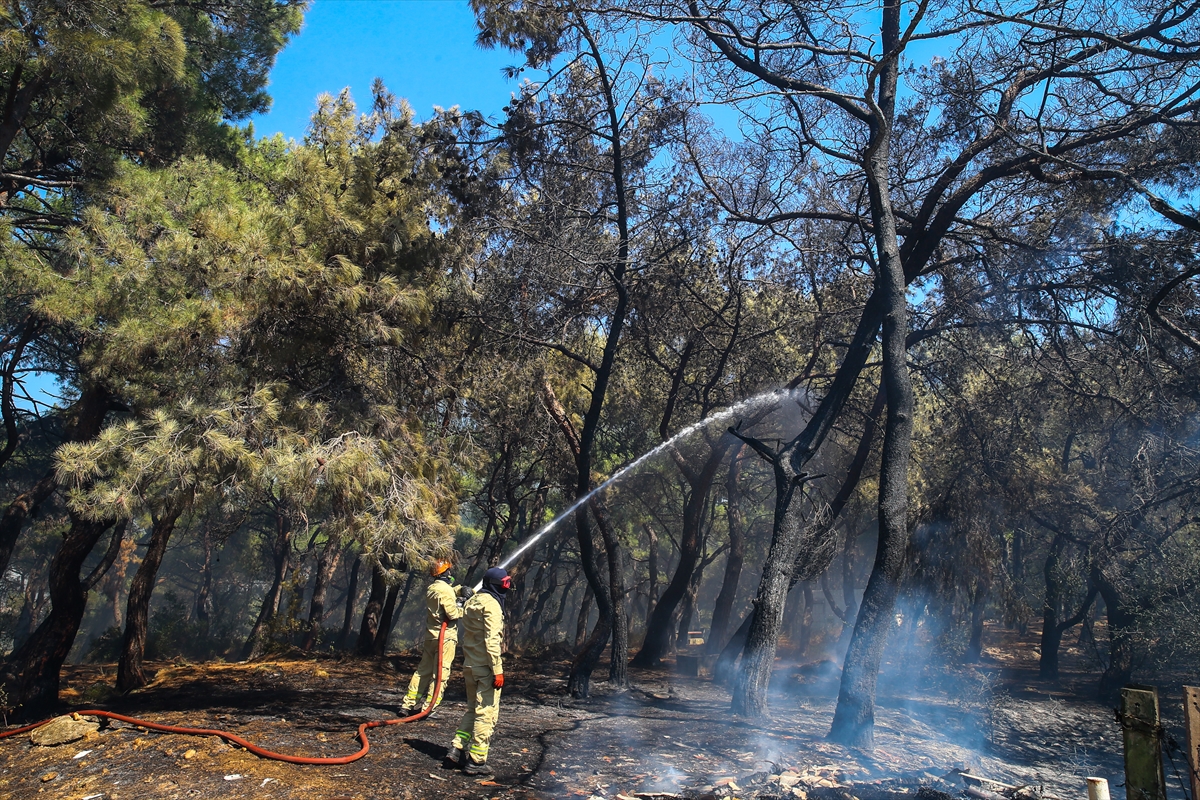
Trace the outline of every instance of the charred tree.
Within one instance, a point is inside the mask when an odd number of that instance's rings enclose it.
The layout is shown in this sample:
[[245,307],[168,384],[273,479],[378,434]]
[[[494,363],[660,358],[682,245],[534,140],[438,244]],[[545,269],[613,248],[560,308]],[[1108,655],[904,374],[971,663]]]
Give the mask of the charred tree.
[[[809,580],[825,572],[836,554],[837,540],[833,526],[856,489],[871,451],[876,429],[875,420],[886,402],[883,387],[877,393],[853,459],[838,492],[827,508],[804,526],[798,511],[790,514],[791,495],[806,476],[793,472],[798,453],[808,453],[800,460],[806,464],[815,454],[814,437],[827,435],[818,421],[831,398],[841,392],[832,387],[798,441],[802,449],[789,452],[789,447],[775,452],[761,442],[748,437],[740,437],[773,466],[776,488],[772,543],[761,579],[753,613],[746,618],[749,625],[742,654],[742,667],[736,674],[732,704],[735,712],[758,715],[765,711],[767,690],[787,597],[797,582]],[[866,336],[861,318],[859,332]],[[833,387],[843,375],[840,368]]]
[[179,516],[187,505],[183,498],[173,498],[152,522],[151,534],[146,553],[131,583],[127,604],[125,629],[123,635],[121,656],[118,664],[117,689],[123,693],[143,687],[148,681],[143,668],[143,662],[147,638],[150,600],[166,548]]
[[280,507],[276,505],[274,516],[275,527],[271,550],[273,565],[272,582],[262,602],[254,625],[243,648],[243,660],[249,660],[260,657],[266,649],[271,624],[278,612],[282,596],[284,583],[291,561],[293,531],[291,521]]
[[214,610],[212,593],[214,549],[212,532],[208,526],[203,529],[202,538],[203,561],[200,573],[200,583],[196,594],[194,606],[195,619],[203,625],[209,625]]
[[371,656],[374,652],[376,638],[379,633],[385,599],[387,594],[386,577],[383,568],[375,564],[372,569],[372,579],[370,592],[359,630],[356,646],[356,652],[362,656]]
[[358,584],[362,561],[361,554],[354,561],[350,572],[344,610],[344,615],[336,646],[337,650],[345,650],[348,645],[349,637],[353,622],[355,608],[358,592]]
[[115,523],[86,520],[71,512],[71,525],[50,564],[49,585],[52,606],[49,615],[22,646],[11,655],[0,671],[0,680],[19,718],[30,718],[54,707],[57,703],[61,668],[72,646],[86,607],[87,595],[79,575],[83,564],[105,531]]
[[671,581],[663,592],[651,616],[643,646],[633,661],[634,666],[650,667],[658,664],[670,648],[673,623],[678,605],[685,598],[701,553],[704,515],[712,485],[726,452],[732,444],[732,437],[723,437],[713,448],[700,471],[693,471],[680,456],[676,458],[676,464],[689,486],[688,498],[684,508],[680,544],[680,558]]
[[1135,632],[1137,607],[1134,599],[1103,569],[1097,568],[1092,570],[1092,581],[1105,603],[1108,624],[1109,642],[1109,662],[1099,682],[1098,694],[1101,699],[1108,700],[1119,696],[1120,690],[1132,681],[1134,664]]
[[729,548],[722,585],[715,602],[707,646],[708,653],[719,653],[724,645],[745,557],[745,522],[741,506],[741,491],[739,485],[744,445],[733,449],[726,478],[726,508]]
[[1067,541],[1065,534],[1057,534],[1052,541],[1044,567],[1045,597],[1043,608],[1043,622],[1040,645],[1039,677],[1050,680],[1059,678],[1059,661],[1062,637],[1069,629],[1083,621],[1095,600],[1098,591],[1094,585],[1089,585],[1089,590],[1077,613],[1065,619],[1061,619],[1065,602],[1061,568],[1062,557]]
[[316,643],[326,614],[325,607],[329,584],[340,563],[343,551],[341,543],[337,536],[330,536],[319,554],[310,606],[307,630],[301,648],[306,652],[310,651]]
[[[394,616],[402,588],[402,584],[398,582],[389,587],[381,614],[378,633],[376,635],[373,650],[373,654],[378,657],[383,657],[386,653],[387,644],[393,627]],[[405,586],[410,587],[415,575],[411,572]]]

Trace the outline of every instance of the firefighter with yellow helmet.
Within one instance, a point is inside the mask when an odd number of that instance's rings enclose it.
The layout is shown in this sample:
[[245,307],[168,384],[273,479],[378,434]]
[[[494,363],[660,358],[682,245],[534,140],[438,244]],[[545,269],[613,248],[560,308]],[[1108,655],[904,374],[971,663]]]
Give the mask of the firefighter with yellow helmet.
[[[471,590],[466,587],[456,587],[450,571],[454,564],[452,559],[442,558],[434,561],[430,568],[430,575],[433,579],[426,592],[426,629],[421,660],[410,681],[407,693],[400,708],[401,714],[406,716],[428,707],[431,711],[440,704],[449,678],[458,638],[458,627],[454,623],[462,617],[463,611],[457,598],[470,596]],[[443,621],[447,623],[442,648],[441,679],[436,698],[434,695],[435,675],[438,665],[438,641]]]

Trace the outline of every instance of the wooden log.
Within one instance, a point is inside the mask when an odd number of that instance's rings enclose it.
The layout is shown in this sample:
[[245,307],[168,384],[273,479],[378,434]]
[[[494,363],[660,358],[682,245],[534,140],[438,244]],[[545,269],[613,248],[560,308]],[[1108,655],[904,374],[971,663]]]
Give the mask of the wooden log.
[[1165,781],[1160,734],[1160,720],[1158,696],[1156,687],[1129,685],[1121,690],[1119,717],[1123,732],[1127,800],[1166,800]]
[[1200,800],[1200,687],[1184,686],[1184,715],[1186,734],[1187,760],[1190,772],[1191,793],[1193,800]]

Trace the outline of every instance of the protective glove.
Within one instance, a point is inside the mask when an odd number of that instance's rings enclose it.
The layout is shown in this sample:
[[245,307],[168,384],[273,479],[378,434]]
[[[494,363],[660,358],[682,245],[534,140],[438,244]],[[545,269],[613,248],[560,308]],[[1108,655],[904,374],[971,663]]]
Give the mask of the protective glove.
[[493,689],[501,689],[504,684],[504,677],[503,673],[498,673],[494,675],[493,684]]
[[467,586],[462,586],[458,588],[457,593],[460,600],[460,604],[470,598],[475,593],[474,589]]

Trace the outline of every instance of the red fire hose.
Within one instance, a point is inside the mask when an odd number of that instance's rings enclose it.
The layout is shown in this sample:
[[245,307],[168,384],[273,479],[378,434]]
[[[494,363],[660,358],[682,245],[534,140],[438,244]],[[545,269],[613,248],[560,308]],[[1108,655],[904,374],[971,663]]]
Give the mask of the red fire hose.
[[[319,765],[344,765],[358,760],[368,753],[370,746],[366,733],[368,729],[412,722],[428,716],[432,711],[441,688],[442,674],[443,646],[447,623],[443,620],[438,639],[438,655],[433,696],[428,707],[408,717],[367,722],[359,726],[357,735],[362,745],[360,750],[353,754],[339,757],[307,757],[284,754],[268,750],[234,734],[220,730],[166,725],[147,721],[103,710],[84,710],[73,713],[83,716],[96,716],[120,721],[159,732],[188,735],[215,736],[242,747],[260,757],[296,764]],[[16,736],[43,726],[52,720],[48,719],[6,732],[0,732],[0,739]]]

